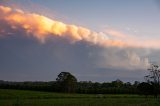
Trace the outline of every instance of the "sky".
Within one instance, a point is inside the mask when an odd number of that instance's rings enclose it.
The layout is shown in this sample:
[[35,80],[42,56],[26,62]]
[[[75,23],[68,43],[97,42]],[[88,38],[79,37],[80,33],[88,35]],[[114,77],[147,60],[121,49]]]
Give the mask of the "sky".
[[96,0],[88,0],[84,1],[80,0],[10,0],[1,0],[0,3],[0,73],[0,80],[19,81],[50,81],[55,80],[57,76],[60,72],[65,71],[72,73],[80,81],[108,82],[118,79],[127,82],[132,82],[136,80],[143,81],[145,75],[149,73],[146,69],[150,67],[150,63],[160,64],[160,29],[160,2],[157,0],[103,0],[100,1]]

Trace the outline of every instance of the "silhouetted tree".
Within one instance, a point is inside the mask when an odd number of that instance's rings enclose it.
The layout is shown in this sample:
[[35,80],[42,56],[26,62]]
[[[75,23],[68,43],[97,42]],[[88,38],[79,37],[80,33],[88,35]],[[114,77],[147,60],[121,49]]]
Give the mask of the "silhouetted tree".
[[136,87],[141,83],[139,81],[135,81],[133,85],[135,87]]
[[142,94],[146,95],[146,98],[148,94],[149,95],[153,94],[153,89],[154,89],[152,85],[146,82],[141,82],[143,83],[138,84],[137,89],[138,89],[140,94]]
[[159,92],[159,90],[160,86],[159,88],[160,84],[160,69],[158,65],[152,64],[151,65],[151,66],[148,70],[150,71],[149,75],[145,76],[145,80],[148,81],[146,82],[152,85],[154,89],[153,88],[153,93],[156,98]]
[[68,72],[61,72],[58,76],[56,80],[58,85],[59,85],[59,89],[63,92],[65,92],[70,93],[75,92],[76,88],[77,81],[76,77],[71,74]]
[[118,87],[119,88],[123,86],[123,82],[121,80],[117,79],[117,80],[111,82],[113,83],[111,83],[113,87]]

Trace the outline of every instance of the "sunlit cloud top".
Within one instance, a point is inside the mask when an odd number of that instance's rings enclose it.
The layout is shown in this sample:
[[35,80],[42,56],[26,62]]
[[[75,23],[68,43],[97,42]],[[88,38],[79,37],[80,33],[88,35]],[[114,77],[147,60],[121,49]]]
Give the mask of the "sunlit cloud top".
[[[115,30],[109,30],[100,32],[96,32],[84,27],[73,25],[66,24],[62,22],[54,20],[39,14],[33,13],[23,12],[25,11],[16,8],[12,8],[4,6],[0,6],[0,10],[1,14],[0,17],[0,21],[4,23],[4,22],[8,24],[7,28],[8,27],[9,27],[13,30],[18,30],[21,28],[28,34],[37,38],[42,42],[45,42],[45,39],[50,36],[57,36],[62,37],[68,39],[72,42],[83,41],[96,45],[98,45],[104,47],[112,46],[119,47],[128,47],[154,48],[160,48],[160,41],[155,39],[150,39],[152,40],[146,39],[140,39],[140,41],[138,37],[131,37],[128,35],[122,34],[122,33]],[[4,32],[3,33],[6,31],[6,27],[1,26],[0,28],[0,32]],[[9,31],[6,32],[9,33]]]

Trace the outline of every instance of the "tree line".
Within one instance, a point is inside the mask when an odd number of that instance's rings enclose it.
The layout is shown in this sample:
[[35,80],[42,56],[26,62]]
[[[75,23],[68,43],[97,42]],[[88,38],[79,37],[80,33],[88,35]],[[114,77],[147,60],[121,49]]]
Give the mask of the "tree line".
[[0,88],[7,89],[11,89],[28,90],[42,91],[57,92],[74,93],[92,94],[139,94],[140,92],[140,90],[138,89],[139,85],[141,88],[144,88],[140,86],[143,83],[136,81],[133,84],[129,82],[124,83],[124,82],[118,79],[114,81],[110,82],[103,82],[103,83],[87,81],[80,81],[78,82],[75,76],[74,76],[68,72],[61,72],[58,76],[56,80],[57,81],[43,82],[39,81],[35,82],[28,81],[22,82],[15,82],[5,81],[1,80],[0,83]]
[[137,87],[139,83],[138,81],[135,81],[134,85],[129,82],[125,83],[118,79],[117,80],[110,82],[99,83],[99,82],[84,81],[76,82],[76,83],[68,81],[61,82],[57,81],[44,82],[38,81],[34,82],[28,81],[22,82],[18,82],[2,81],[1,79],[0,84],[0,88],[3,89],[11,89],[28,90],[42,91],[57,92],[74,93],[92,94],[134,94],[138,93]]
[[76,77],[70,73],[68,72],[62,72],[57,76],[56,81],[43,82],[41,81],[32,82],[30,81],[20,82],[16,82],[6,81],[0,80],[0,88],[3,89],[11,89],[30,90],[56,92],[74,93],[93,94],[143,94],[147,96],[148,95],[154,95],[156,98],[159,93],[160,95],[160,70],[158,65],[156,65],[152,64],[150,68],[147,70],[149,70],[149,74],[148,75],[143,78],[145,78],[145,82],[142,82],[136,81],[133,83],[128,82],[124,82],[118,79],[114,81],[110,82],[103,82],[103,83],[87,81],[77,81]]

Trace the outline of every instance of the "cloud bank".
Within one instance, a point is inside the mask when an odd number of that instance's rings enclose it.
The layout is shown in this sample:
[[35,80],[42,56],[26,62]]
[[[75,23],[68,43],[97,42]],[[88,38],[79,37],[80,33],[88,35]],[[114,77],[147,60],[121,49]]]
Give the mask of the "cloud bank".
[[[110,39],[105,35],[104,34],[95,32],[83,27],[74,25],[69,25],[65,24],[62,22],[56,21],[41,15],[33,13],[25,13],[24,11],[17,9],[13,9],[9,7],[0,6],[0,10],[1,14],[0,17],[0,21],[3,22],[8,23],[11,28],[15,30],[19,29],[20,28],[24,29],[27,32],[25,33],[31,34],[35,37],[39,39],[40,41],[44,42],[47,37],[50,36],[56,36],[63,37],[68,39],[72,42],[81,41],[81,40],[94,44],[104,46],[128,46],[123,42],[119,41],[115,41]],[[2,26],[1,30],[5,31],[5,30]]]
[[[8,24],[9,27],[13,30],[17,30],[20,28],[24,29],[25,32],[39,39],[40,41],[45,42],[45,39],[50,36],[55,36],[62,37],[68,39],[72,42],[83,41],[96,45],[98,45],[104,47],[113,46],[118,47],[122,47],[149,48],[160,48],[160,40],[152,39],[141,39],[133,37],[131,37],[122,33],[113,30],[109,30],[105,32],[98,32],[92,31],[86,28],[79,26],[73,25],[69,25],[62,22],[51,19],[42,15],[37,14],[35,13],[31,13],[25,12],[19,9],[15,9],[8,7],[4,6],[0,6],[0,13],[1,11],[0,18],[0,22],[4,22]],[[6,28],[2,26],[1,26],[0,30],[0,34],[3,33],[5,33]],[[7,33],[9,33],[8,30]]]
[[[90,29],[75,25],[72,25],[66,24],[62,22],[51,19],[42,15],[34,13],[25,12],[19,9],[15,9],[8,7],[4,6],[0,6],[0,23],[3,23],[0,27],[0,36],[10,35],[10,36],[15,34],[20,29],[24,31],[25,35],[37,38],[40,41],[44,43],[45,42],[47,38],[54,37],[63,38],[68,40],[72,43],[79,42],[85,42],[92,45],[96,46],[101,47],[100,51],[99,52],[96,48],[94,52],[88,53],[89,55],[88,56],[95,59],[95,66],[99,67],[108,68],[108,67],[113,68],[123,68],[131,70],[140,69],[145,69],[149,65],[149,61],[147,56],[142,56],[142,57],[137,53],[135,49],[144,48],[160,48],[160,40],[152,39],[153,40],[144,39],[140,39],[137,37],[130,36],[119,32],[114,30],[109,30],[102,32],[97,32],[90,30]],[[78,60],[73,60],[76,61]]]

